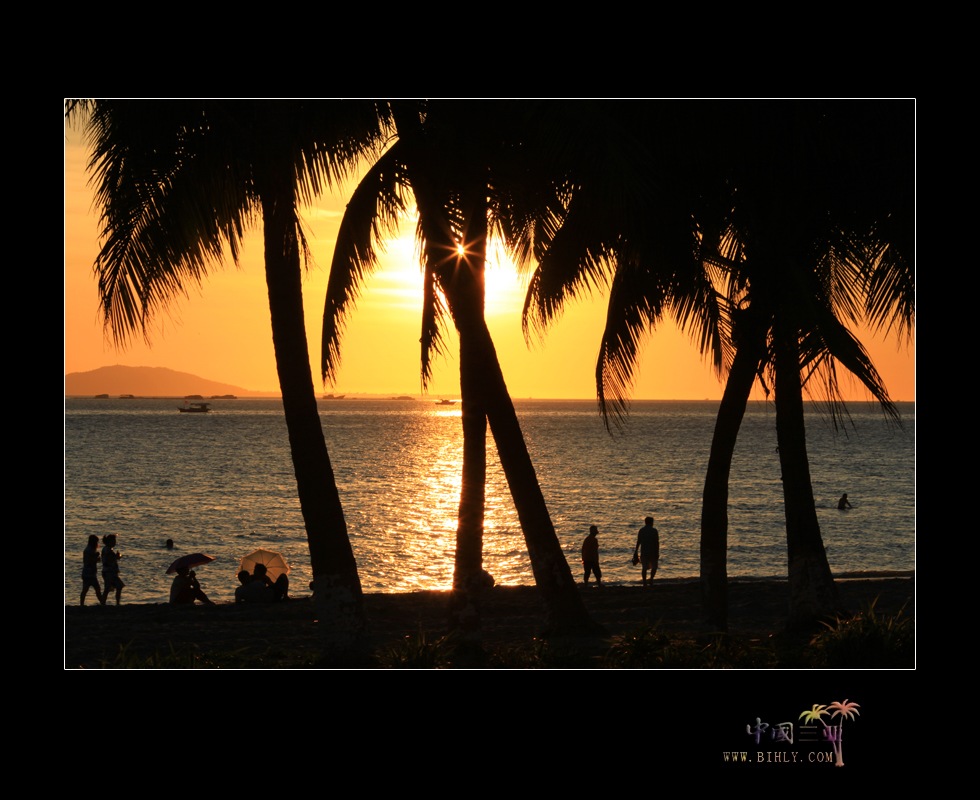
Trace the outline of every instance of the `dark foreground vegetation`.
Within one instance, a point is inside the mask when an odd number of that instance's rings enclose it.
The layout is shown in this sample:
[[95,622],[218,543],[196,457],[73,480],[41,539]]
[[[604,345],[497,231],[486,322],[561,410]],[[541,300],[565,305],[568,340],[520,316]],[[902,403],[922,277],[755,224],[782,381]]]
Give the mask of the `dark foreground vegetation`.
[[649,591],[630,586],[582,589],[583,600],[606,631],[603,636],[547,638],[537,635],[544,618],[533,587],[496,587],[488,595],[482,648],[445,631],[445,592],[429,592],[395,595],[368,595],[372,624],[369,646],[356,662],[336,663],[322,657],[312,603],[306,597],[268,606],[171,607],[163,604],[107,607],[66,608],[66,669],[308,669],[331,668],[382,669],[667,669],[915,668],[914,578],[902,577],[842,579],[841,586],[848,608],[811,630],[788,631],[780,621],[781,596],[787,589],[784,581],[733,581],[731,598],[736,615],[728,635],[712,632],[700,619],[697,582],[666,582]]

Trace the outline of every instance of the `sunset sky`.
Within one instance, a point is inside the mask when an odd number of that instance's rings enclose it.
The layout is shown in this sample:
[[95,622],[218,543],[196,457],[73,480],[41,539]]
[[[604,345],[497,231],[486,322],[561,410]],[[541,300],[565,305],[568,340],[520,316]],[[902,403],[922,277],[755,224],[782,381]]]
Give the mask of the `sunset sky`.
[[[238,269],[231,260],[214,268],[202,287],[188,287],[189,296],[176,299],[168,313],[158,317],[146,343],[138,333],[125,350],[117,350],[105,337],[99,314],[97,286],[92,269],[100,245],[98,223],[86,166],[88,155],[79,129],[65,129],[65,374],[114,365],[165,367],[254,391],[279,392],[262,259],[261,226],[253,228]],[[406,221],[399,238],[389,243],[382,268],[366,283],[343,338],[343,360],[336,385],[320,387],[319,376],[321,317],[334,241],[346,201],[346,194],[338,192],[305,211],[306,232],[315,260],[304,281],[307,335],[317,391],[352,394],[419,395],[421,276],[412,221]],[[514,398],[595,398],[594,368],[605,312],[605,297],[571,306],[542,341],[525,342],[520,323],[524,286],[501,253],[488,267],[487,317],[510,393]],[[724,387],[685,335],[666,325],[646,340],[633,399],[720,399]],[[915,349],[865,332],[856,332],[868,349],[894,400],[915,400]],[[447,355],[437,360],[431,395],[459,396],[459,377],[454,335],[448,336]],[[846,399],[869,400],[864,388],[841,375]]]

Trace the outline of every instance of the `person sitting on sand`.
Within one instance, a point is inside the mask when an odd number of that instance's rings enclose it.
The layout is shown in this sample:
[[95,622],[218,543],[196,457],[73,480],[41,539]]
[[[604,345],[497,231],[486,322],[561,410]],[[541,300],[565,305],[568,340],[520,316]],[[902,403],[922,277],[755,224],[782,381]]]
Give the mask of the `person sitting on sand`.
[[849,502],[847,493],[844,493],[840,499],[837,506],[839,510],[849,509],[853,507]]
[[273,602],[288,599],[288,576],[283,572],[274,583],[268,575],[266,565],[260,563],[255,565],[254,574],[249,574],[247,570],[243,570],[238,573],[238,577],[242,585],[235,590],[236,603],[245,602]]
[[268,576],[267,567],[264,563],[257,563],[253,571],[252,582],[261,582],[271,590],[274,601],[278,601],[288,599],[288,590],[289,582],[287,574],[283,573],[274,581]]
[[251,573],[246,570],[241,570],[237,576],[241,585],[235,589],[235,603],[250,602],[271,602],[271,593],[268,588],[264,583],[257,581],[253,582]]
[[196,572],[185,567],[177,568],[177,573],[172,583],[170,593],[170,604],[188,604],[193,605],[197,599],[206,604],[215,605],[202,590],[196,576]]

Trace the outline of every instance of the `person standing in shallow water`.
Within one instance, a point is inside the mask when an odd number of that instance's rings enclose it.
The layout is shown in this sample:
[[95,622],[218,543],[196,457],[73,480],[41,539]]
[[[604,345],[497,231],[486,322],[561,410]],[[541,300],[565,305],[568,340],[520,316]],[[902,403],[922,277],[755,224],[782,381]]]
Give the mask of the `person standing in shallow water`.
[[597,536],[598,530],[597,525],[591,525],[589,529],[589,534],[585,539],[582,546],[581,554],[584,571],[584,584],[588,585],[590,576],[594,574],[597,586],[602,587],[601,575],[601,571],[599,563],[599,552]]
[[102,576],[104,584],[103,597],[103,605],[106,601],[111,588],[115,590],[116,606],[121,603],[121,592],[125,585],[119,576],[119,569],[118,562],[122,555],[115,550],[117,539],[116,534],[108,534],[102,538],[103,545],[102,558]]
[[83,552],[82,586],[80,598],[80,605],[84,607],[87,594],[90,587],[95,589],[96,596],[100,604],[105,605],[105,599],[98,578],[98,566],[101,560],[98,537],[93,534],[88,537],[88,543]]
[[649,571],[649,585],[652,585],[658,566],[660,552],[659,531],[653,527],[654,518],[647,516],[643,527],[639,529],[633,557],[635,563],[638,558],[642,566],[642,584],[644,588],[648,585],[647,578]]
[[843,510],[853,508],[849,501],[847,493],[844,493],[838,502],[838,509]]

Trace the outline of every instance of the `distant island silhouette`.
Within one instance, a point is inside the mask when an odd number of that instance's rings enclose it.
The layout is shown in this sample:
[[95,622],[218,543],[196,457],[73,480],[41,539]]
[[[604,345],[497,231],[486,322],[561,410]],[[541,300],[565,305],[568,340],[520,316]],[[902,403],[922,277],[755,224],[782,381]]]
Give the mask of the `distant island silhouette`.
[[127,396],[172,397],[183,398],[191,396],[198,396],[207,398],[228,396],[245,397],[278,397],[279,391],[257,391],[209,380],[192,374],[161,367],[134,367],[115,365],[84,372],[74,372],[65,375],[65,396],[82,397],[116,397]]

